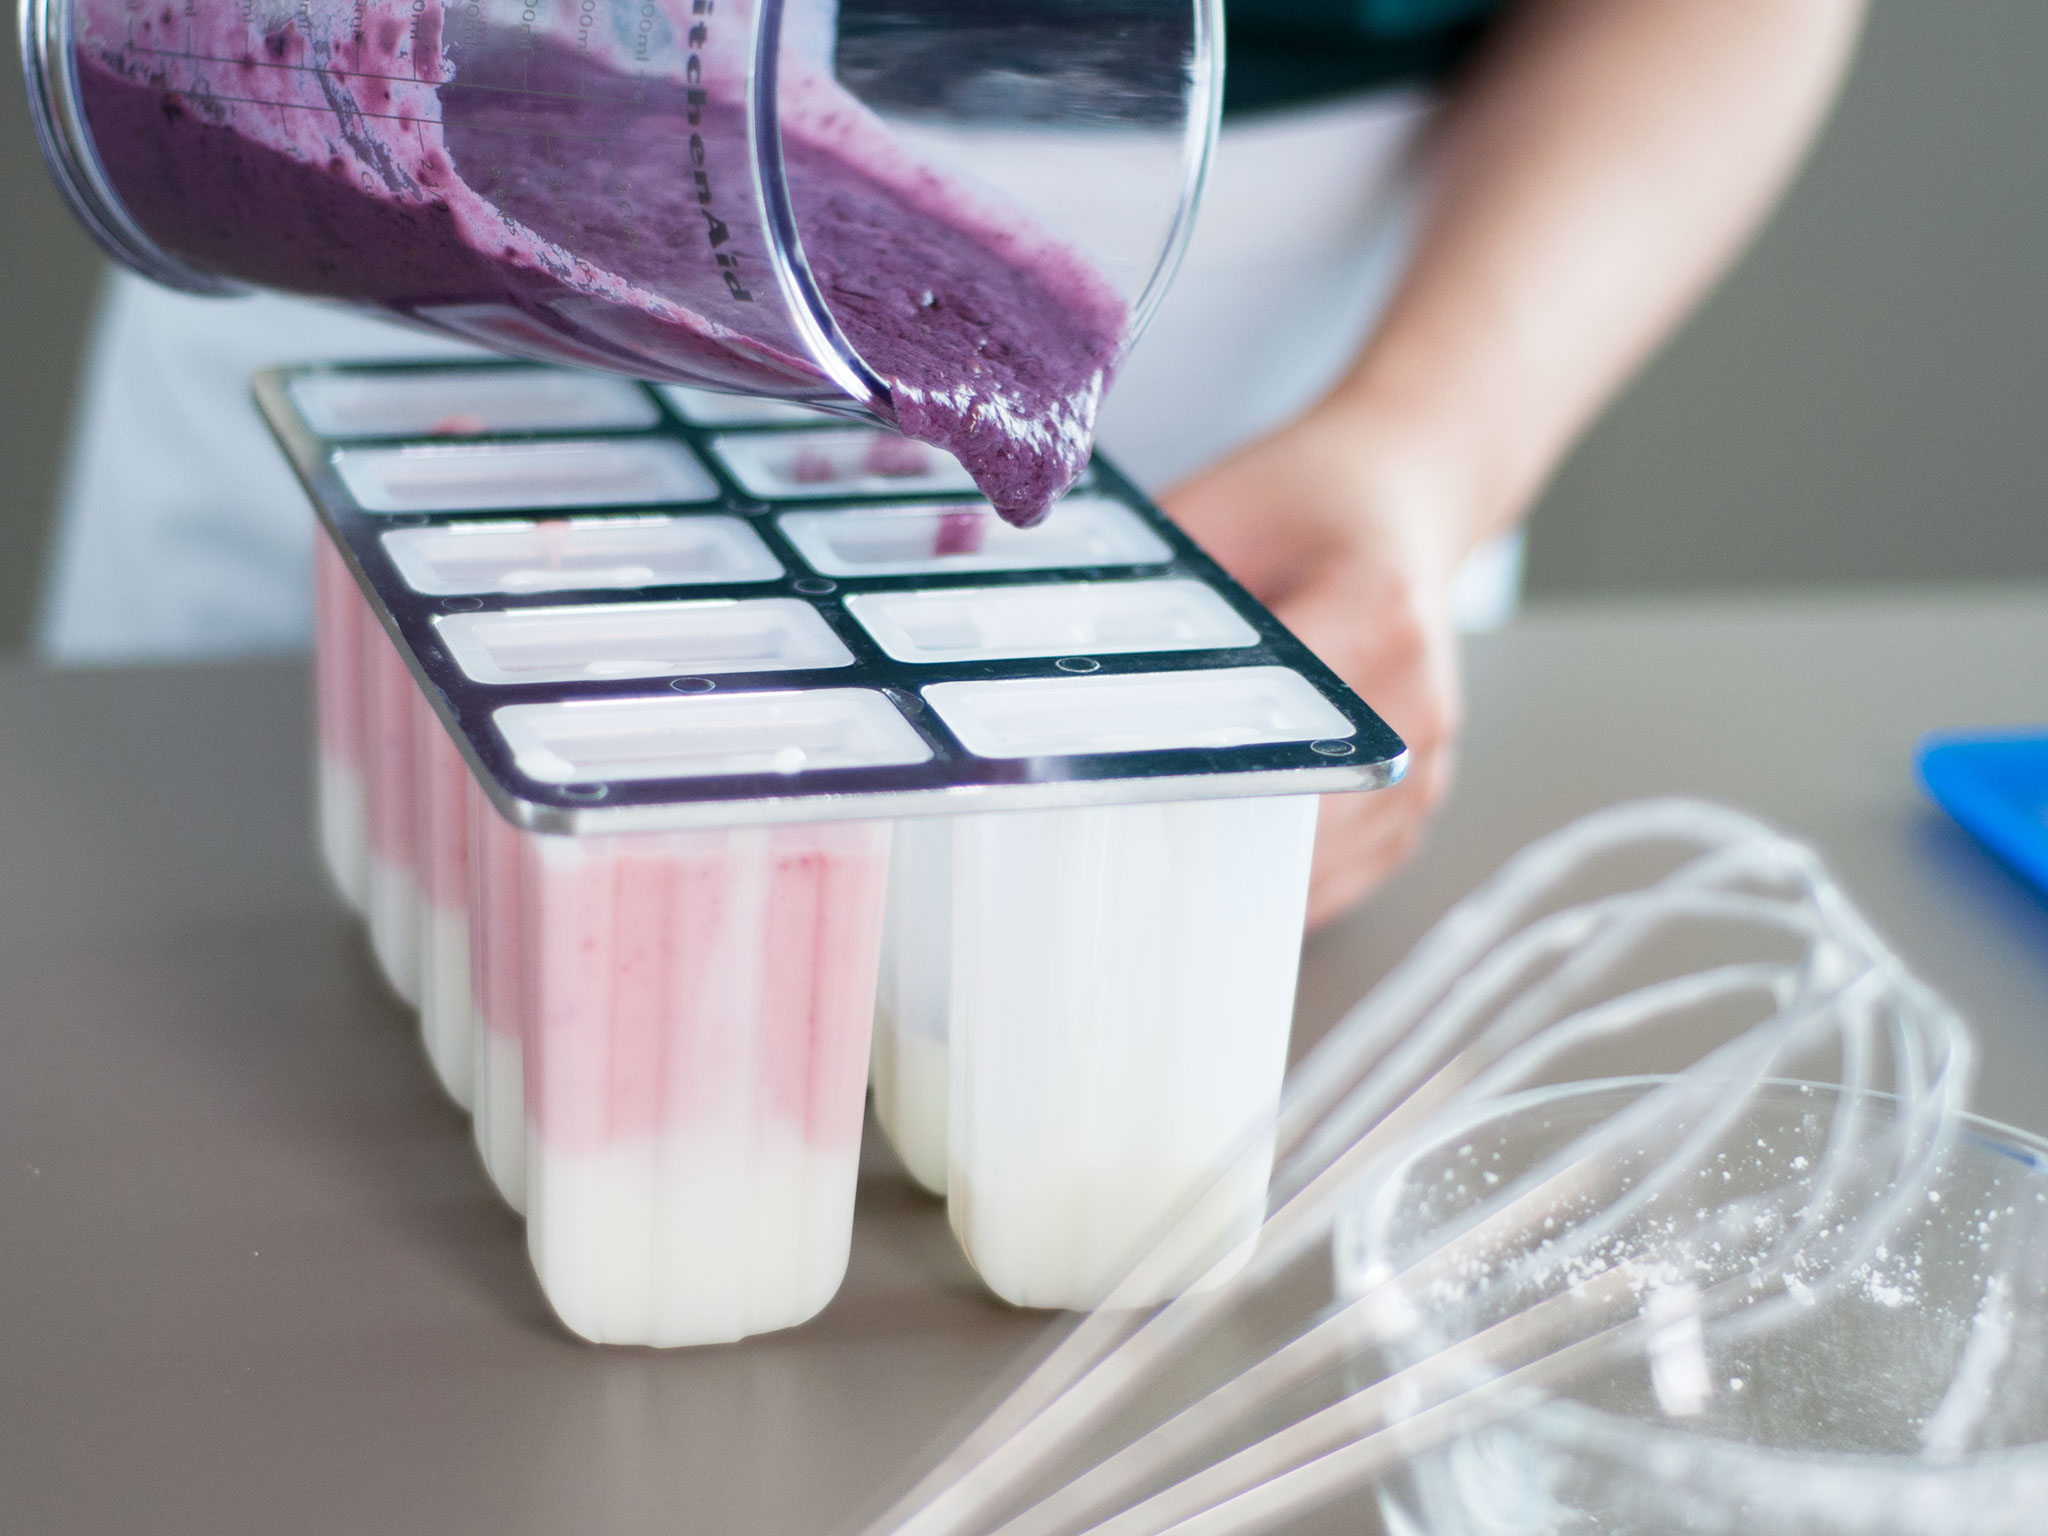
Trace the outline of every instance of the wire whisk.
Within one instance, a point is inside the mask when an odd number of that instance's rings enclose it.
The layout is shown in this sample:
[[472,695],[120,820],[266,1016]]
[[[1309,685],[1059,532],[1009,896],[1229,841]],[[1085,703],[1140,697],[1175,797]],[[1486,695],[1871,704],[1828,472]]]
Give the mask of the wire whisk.
[[[1135,1248],[1124,1278],[862,1536],[1234,1536],[1283,1526],[1372,1483],[1394,1465],[1605,1370],[1646,1366],[1660,1396],[1689,1393],[1685,1341],[1705,1330],[1762,1331],[1841,1281],[1921,1199],[1968,1095],[1973,1051],[1964,1025],[1898,961],[1807,849],[1748,816],[1697,801],[1666,799],[1612,807],[1538,841],[1452,910],[1293,1072],[1276,1123],[1251,1129],[1209,1191],[1272,1161],[1266,1220],[1249,1243],[1203,1192]],[[1584,1067],[1637,1057],[1647,1075],[1589,1099],[1598,1115],[1552,1117],[1546,1140],[1501,1163],[1493,1127]],[[1803,1081],[1781,1148],[1755,1156],[1757,1107]],[[1653,876],[1615,885],[1648,860]]]

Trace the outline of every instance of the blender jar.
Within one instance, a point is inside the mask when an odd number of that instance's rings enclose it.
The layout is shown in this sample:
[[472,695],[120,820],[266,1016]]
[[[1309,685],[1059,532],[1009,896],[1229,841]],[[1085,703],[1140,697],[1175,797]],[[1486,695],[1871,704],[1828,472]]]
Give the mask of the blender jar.
[[653,379],[802,401],[875,418],[956,454],[1005,513],[1032,522],[1081,470],[1101,393],[1162,292],[1190,225],[1220,103],[1220,0],[655,0],[21,0],[24,57],[41,145],[73,209],[108,252],[161,283],[214,295],[260,286],[340,301],[520,355]]

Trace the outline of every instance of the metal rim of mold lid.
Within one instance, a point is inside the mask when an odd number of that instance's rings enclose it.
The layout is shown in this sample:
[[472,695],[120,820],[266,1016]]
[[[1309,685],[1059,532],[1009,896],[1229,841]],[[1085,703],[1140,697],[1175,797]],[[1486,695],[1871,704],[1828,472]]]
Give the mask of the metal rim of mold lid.
[[668,686],[672,691],[682,694],[699,694],[713,691],[717,686],[715,680],[705,677],[692,676],[674,678],[669,681]]
[[1356,753],[1357,747],[1355,743],[1338,739],[1316,740],[1308,744],[1311,751],[1319,755],[1332,758],[1349,756]]

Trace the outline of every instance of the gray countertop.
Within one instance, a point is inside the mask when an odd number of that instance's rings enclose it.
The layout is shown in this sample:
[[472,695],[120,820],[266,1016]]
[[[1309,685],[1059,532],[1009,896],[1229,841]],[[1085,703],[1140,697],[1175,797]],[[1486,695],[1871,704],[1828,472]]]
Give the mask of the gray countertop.
[[[434,1089],[407,1017],[381,990],[355,929],[323,888],[310,855],[307,685],[302,665],[64,673],[0,668],[0,1527],[25,1533],[442,1533],[831,1532],[891,1481],[1042,1329],[984,1296],[953,1251],[942,1213],[871,1147],[847,1285],[815,1324],[728,1348],[668,1353],[597,1350],[554,1326],[527,1267],[517,1222],[490,1194],[459,1116]],[[1544,610],[1469,647],[1470,721],[1456,796],[1417,862],[1353,918],[1310,942],[1299,1011],[1304,1038],[1326,1028],[1441,912],[1517,847],[1581,811],[1649,792],[1696,792],[1756,811],[1819,845],[1849,889],[1920,971],[1976,1021],[1985,1047],[1980,1107],[1994,1117],[2048,1130],[2048,909],[1918,799],[1910,746],[1925,729],[2048,722],[2048,591],[1714,606]]]

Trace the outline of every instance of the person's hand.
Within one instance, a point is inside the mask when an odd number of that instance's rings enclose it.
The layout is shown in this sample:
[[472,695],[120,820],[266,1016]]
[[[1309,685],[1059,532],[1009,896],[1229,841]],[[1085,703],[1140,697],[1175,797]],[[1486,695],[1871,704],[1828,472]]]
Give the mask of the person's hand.
[[1410,750],[1405,780],[1385,791],[1324,797],[1307,914],[1312,927],[1339,915],[1412,854],[1449,784],[1460,711],[1457,642],[1450,606],[1450,582],[1465,541],[1453,494],[1408,453],[1353,416],[1327,406],[1234,454],[1168,492],[1161,500],[1170,515],[1397,730]]

